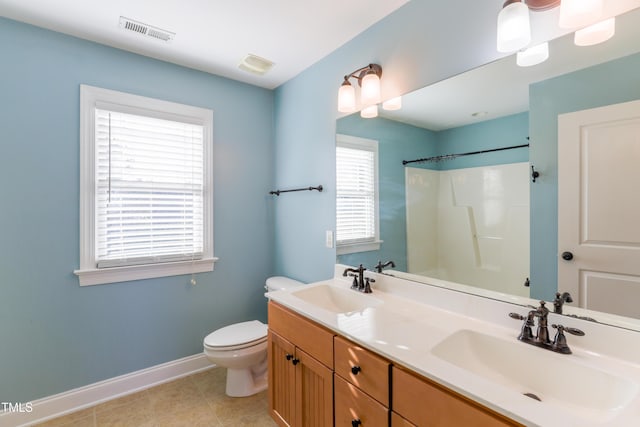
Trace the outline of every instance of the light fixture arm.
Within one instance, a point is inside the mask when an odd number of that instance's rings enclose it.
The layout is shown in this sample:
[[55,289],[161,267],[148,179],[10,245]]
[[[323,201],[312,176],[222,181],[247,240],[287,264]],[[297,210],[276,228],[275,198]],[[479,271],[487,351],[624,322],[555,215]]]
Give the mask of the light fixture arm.
[[368,74],[376,74],[380,79],[382,74],[382,67],[377,64],[369,64],[366,66],[361,68],[354,71],[349,74],[344,76],[344,81],[342,85],[349,84],[349,79],[354,78],[358,81],[359,86],[362,86],[362,79]]

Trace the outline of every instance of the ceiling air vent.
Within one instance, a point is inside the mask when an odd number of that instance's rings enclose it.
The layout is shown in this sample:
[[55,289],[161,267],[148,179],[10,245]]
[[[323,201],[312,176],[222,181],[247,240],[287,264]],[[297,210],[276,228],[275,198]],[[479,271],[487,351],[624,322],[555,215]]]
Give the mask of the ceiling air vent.
[[166,42],[170,42],[175,37],[175,33],[155,27],[121,16],[120,18],[119,25],[123,29]]
[[259,75],[263,75],[267,72],[273,67],[274,63],[266,59],[252,54],[248,54],[240,63],[237,67],[242,70],[253,73]]

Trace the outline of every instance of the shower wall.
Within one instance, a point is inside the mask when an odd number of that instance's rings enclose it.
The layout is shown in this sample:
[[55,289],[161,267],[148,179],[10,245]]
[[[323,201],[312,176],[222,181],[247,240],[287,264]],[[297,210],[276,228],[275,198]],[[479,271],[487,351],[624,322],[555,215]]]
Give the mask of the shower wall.
[[407,167],[405,173],[407,212],[407,254],[408,272],[443,279],[505,293],[529,296],[529,288],[523,285],[529,274],[529,164],[525,162],[500,165],[438,171]]

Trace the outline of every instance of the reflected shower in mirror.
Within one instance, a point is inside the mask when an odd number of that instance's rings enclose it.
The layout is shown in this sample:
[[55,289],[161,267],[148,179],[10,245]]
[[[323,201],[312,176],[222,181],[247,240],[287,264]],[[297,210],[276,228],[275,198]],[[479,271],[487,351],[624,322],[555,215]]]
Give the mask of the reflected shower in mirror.
[[[574,46],[572,34],[550,42],[550,61],[531,67],[517,67],[514,55],[403,96],[403,109],[385,112],[377,119],[363,119],[356,114],[340,118],[336,124],[337,133],[377,141],[379,153],[378,188],[380,250],[342,254],[338,248],[338,262],[350,265],[362,264],[371,269],[380,261],[393,260],[397,266],[387,273],[455,288],[485,296],[526,304],[530,298],[553,301],[558,290],[558,261],[558,118],[561,114],[640,99],[640,9],[618,16],[616,36],[603,44],[586,48]],[[565,313],[596,317],[605,322],[640,329],[633,313],[620,317],[614,307],[605,310],[614,316],[577,309],[586,306],[582,295],[574,295],[574,302],[564,306]],[[461,156],[446,156],[514,146],[518,148]],[[532,164],[540,174],[532,183]],[[402,162],[431,158],[437,161]]]

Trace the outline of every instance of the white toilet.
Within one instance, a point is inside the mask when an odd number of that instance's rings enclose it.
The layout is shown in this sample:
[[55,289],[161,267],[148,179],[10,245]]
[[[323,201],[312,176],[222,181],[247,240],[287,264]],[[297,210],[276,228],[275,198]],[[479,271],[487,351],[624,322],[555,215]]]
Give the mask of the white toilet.
[[[209,360],[218,366],[227,368],[226,395],[233,397],[242,397],[252,395],[266,389],[267,385],[267,325],[257,320],[252,320],[223,327],[207,335],[204,340],[204,353]],[[266,279],[265,290],[272,291],[293,288],[304,284],[286,277],[279,276]]]

